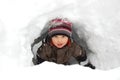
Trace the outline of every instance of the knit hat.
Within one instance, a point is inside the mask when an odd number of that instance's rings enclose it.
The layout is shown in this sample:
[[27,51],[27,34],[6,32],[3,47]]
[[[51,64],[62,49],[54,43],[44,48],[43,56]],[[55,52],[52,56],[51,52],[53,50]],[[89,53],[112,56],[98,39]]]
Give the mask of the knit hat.
[[49,28],[50,26],[49,31],[48,33],[49,37],[53,37],[52,36],[60,34],[65,35],[69,37],[71,37],[72,33],[72,23],[66,19],[58,18],[56,18],[54,19],[49,22]]

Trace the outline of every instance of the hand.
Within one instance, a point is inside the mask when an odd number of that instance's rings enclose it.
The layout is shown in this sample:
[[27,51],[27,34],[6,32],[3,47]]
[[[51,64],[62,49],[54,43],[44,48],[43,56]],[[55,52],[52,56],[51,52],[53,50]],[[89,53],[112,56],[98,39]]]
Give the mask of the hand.
[[51,57],[51,53],[52,49],[51,51],[51,46],[47,44],[43,44],[38,50],[37,52],[40,58],[41,57],[43,59],[48,60],[49,57]]

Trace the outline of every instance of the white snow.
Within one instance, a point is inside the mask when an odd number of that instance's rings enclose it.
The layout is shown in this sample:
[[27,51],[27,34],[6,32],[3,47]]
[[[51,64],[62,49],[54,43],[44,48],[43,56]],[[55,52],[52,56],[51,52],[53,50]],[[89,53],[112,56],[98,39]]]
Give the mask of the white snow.
[[[72,79],[97,80],[120,80],[120,76],[117,74],[120,74],[119,70],[120,70],[120,36],[120,27],[119,29],[120,23],[120,4],[119,6],[120,1],[118,0],[68,0],[70,1],[62,0],[0,0],[0,79],[3,80],[13,80],[40,79],[60,80],[63,79]],[[46,21],[57,16],[60,17],[67,17],[76,24],[77,24],[78,32],[82,38],[86,39],[87,43],[90,48],[94,53],[90,53],[89,57],[90,61],[98,68],[94,70],[84,67],[77,65],[68,66],[58,65],[54,63],[51,63],[45,62],[37,66],[33,66],[31,60],[32,56],[33,56],[30,50],[30,45],[34,39],[38,36]]]
[[79,80],[81,79],[88,80],[92,79],[90,80],[118,80],[120,79],[119,74],[119,70],[120,68],[119,68],[112,70],[108,71],[94,70],[80,66],[79,65],[67,66],[59,65],[52,63],[50,63],[46,62],[38,66],[31,67],[21,68],[17,68],[7,69],[0,73],[2,73],[1,79],[6,80],[30,80],[28,79],[33,80],[42,80],[40,79],[49,80],[47,79],[54,80]]

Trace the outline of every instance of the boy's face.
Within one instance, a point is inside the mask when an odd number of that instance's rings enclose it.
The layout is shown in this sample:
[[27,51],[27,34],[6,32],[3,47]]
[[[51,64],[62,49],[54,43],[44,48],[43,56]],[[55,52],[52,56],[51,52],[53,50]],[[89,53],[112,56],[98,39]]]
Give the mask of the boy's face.
[[52,42],[57,48],[61,48],[65,46],[66,45],[68,41],[68,37],[64,35],[56,35],[52,37]]

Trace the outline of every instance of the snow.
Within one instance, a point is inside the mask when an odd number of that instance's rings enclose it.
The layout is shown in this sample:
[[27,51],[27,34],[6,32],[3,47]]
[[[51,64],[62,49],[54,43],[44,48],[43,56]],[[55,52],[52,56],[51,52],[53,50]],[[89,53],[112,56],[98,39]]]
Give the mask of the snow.
[[[105,1],[99,0],[68,0],[70,1],[62,0],[9,0],[0,0],[0,76],[1,74],[0,79],[7,80],[13,80],[38,79],[56,79],[54,80],[59,79],[57,80],[64,79],[78,79],[90,80],[88,79],[97,80],[105,80],[103,79],[112,80],[120,80],[120,76],[117,74],[120,74],[119,69],[120,71],[120,47],[119,43],[120,39],[120,27],[119,29],[120,23],[119,24],[120,11],[119,0],[103,0]],[[68,66],[58,65],[54,63],[45,62],[37,66],[33,66],[32,62],[31,61],[32,56],[33,56],[30,50],[30,45],[32,42],[39,34],[47,20],[48,20],[57,16],[60,17],[64,16],[65,17],[70,17],[68,18],[76,24],[77,24],[78,32],[82,38],[84,38],[88,44],[88,45],[93,52],[94,53],[90,53],[89,58],[92,63],[98,68],[95,70],[77,65]]]
[[79,65],[67,66],[59,65],[52,63],[50,63],[46,62],[38,66],[23,68],[15,68],[11,70],[6,70],[3,72],[2,73],[3,76],[0,77],[4,80],[10,80],[10,79],[14,80],[18,79],[16,80],[27,80],[25,79],[30,80],[28,79],[33,80],[38,80],[43,79],[48,80],[46,79],[55,80],[64,80],[62,79],[69,80],[74,80],[72,79],[78,80],[82,79],[86,80],[90,80],[90,79],[94,80],[98,79],[96,80],[118,80],[120,79],[119,74],[119,70],[120,68],[108,71],[94,70],[80,66]]

